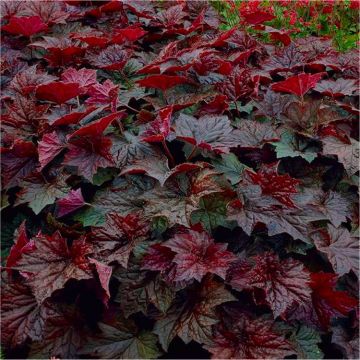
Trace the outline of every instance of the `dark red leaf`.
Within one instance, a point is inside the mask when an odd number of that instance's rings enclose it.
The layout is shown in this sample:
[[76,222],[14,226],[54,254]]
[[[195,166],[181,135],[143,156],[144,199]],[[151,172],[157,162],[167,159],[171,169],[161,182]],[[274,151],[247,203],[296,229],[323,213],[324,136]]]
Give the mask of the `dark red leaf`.
[[29,251],[33,250],[35,246],[34,241],[29,239],[26,232],[26,225],[25,221],[23,221],[19,228],[16,231],[14,235],[15,235],[15,244],[11,247],[10,252],[7,258],[6,262],[6,266],[9,270],[10,269],[15,265],[16,265],[18,261],[21,257],[23,253]]
[[240,261],[233,266],[229,272],[229,279],[231,286],[238,290],[249,289],[258,289],[264,292],[266,301],[274,313],[274,317],[283,316],[288,309],[294,304],[303,304],[309,301],[311,293],[310,285],[310,276],[299,261],[292,259],[288,259],[281,261],[275,254],[269,253],[256,256],[249,261],[248,260]]
[[242,315],[237,315],[233,318],[229,327],[221,326],[217,326],[215,332],[214,341],[211,345],[206,345],[206,349],[211,353],[213,359],[272,359],[283,358],[294,353],[289,342],[276,330],[276,326],[273,321],[261,318],[253,319],[244,314]]
[[136,26],[131,26],[126,28],[118,30],[117,30],[116,34],[112,37],[111,42],[115,44],[122,44],[126,42],[132,42],[136,41],[148,33],[140,27]]
[[149,123],[142,135],[142,140],[150,143],[155,142],[161,142],[165,140],[168,136],[170,132],[170,122],[173,110],[173,106],[169,106],[160,110],[155,120]]
[[138,213],[132,213],[126,216],[121,216],[115,213],[109,213],[106,217],[106,225],[103,227],[94,228],[92,234],[94,250],[96,258],[100,259],[107,264],[116,261],[125,268],[127,268],[129,257],[135,246],[140,242],[144,240],[150,229],[148,223],[142,219]]
[[21,35],[29,37],[40,32],[47,31],[48,27],[42,20],[39,16],[33,16],[27,17],[25,16],[21,17],[17,17],[13,16],[7,25],[2,26],[2,30],[4,30],[9,33],[16,35]]
[[85,205],[85,202],[81,192],[81,188],[80,188],[76,190],[71,190],[67,196],[57,201],[57,216],[60,217],[64,216],[74,211],[75,211]]
[[13,145],[10,149],[2,148],[1,152],[2,156],[2,175],[3,185],[5,189],[15,186],[19,183],[20,180],[32,172],[35,168],[37,164],[37,151],[35,146],[32,142],[19,139],[15,141]]
[[56,132],[54,130],[52,133],[46,134],[43,136],[41,141],[39,141],[38,145],[39,161],[42,169],[49,163],[65,148],[65,144],[64,140],[60,139]]
[[110,105],[113,112],[115,112],[117,107],[118,99],[118,92],[119,86],[114,84],[111,80],[107,80],[102,84],[98,83],[90,87],[88,91],[88,95],[90,95],[90,98],[86,100],[86,104],[103,104]]
[[36,88],[36,95],[40,100],[44,100],[54,102],[60,105],[77,96],[80,94],[79,88],[79,84],[75,83],[55,82],[51,82],[51,83],[40,85]]
[[281,203],[289,207],[297,207],[291,198],[291,194],[295,194],[299,191],[297,187],[300,183],[299,180],[292,178],[287,174],[283,175],[279,175],[277,170],[278,164],[271,164],[269,165],[265,165],[256,173],[248,171],[248,174],[251,180],[255,184],[260,185],[263,194],[272,196]]
[[275,16],[269,13],[262,11],[258,11],[244,15],[244,19],[246,23],[253,25],[256,25],[264,23],[264,22],[273,20],[275,17]]
[[93,176],[99,167],[105,168],[114,165],[114,161],[110,151],[112,144],[111,138],[99,135],[100,136],[86,137],[80,137],[72,140],[68,145],[68,151],[65,156],[63,164],[77,167],[78,174],[90,181],[92,181]]
[[44,235],[40,233],[34,238],[35,245],[35,249],[30,252],[23,253],[15,268],[21,271],[25,271],[33,275],[28,282],[33,291],[38,303],[42,303],[47,298],[56,290],[62,289],[67,281],[71,279],[75,279],[79,280],[92,278],[92,276],[86,256],[90,253],[90,248],[83,238],[74,241],[70,248],[65,240],[58,231],[51,235]]
[[321,79],[323,77],[323,73],[320,73],[312,75],[303,73],[288,78],[284,81],[279,82],[272,85],[271,88],[273,91],[289,93],[294,94],[302,98],[310,89],[314,88]]
[[3,272],[2,276],[1,287],[1,299],[2,307],[1,312],[3,329],[1,335],[2,344],[13,347],[23,344],[30,338],[33,340],[40,340],[44,334],[44,325],[46,316],[45,305],[39,305],[26,282],[18,279],[17,281],[7,276]]
[[331,318],[341,316],[345,316],[352,310],[357,308],[358,304],[358,300],[349,296],[346,292],[334,290],[335,285],[337,281],[337,275],[329,273],[313,273],[311,276],[312,302],[320,323],[325,329],[329,326]]
[[172,260],[176,265],[175,281],[195,279],[199,281],[208,273],[213,273],[225,279],[226,272],[230,265],[235,260],[235,256],[230,252],[226,250],[228,244],[215,244],[212,238],[210,238],[208,234],[204,232],[201,233],[190,230],[188,233],[178,234],[163,244],[176,254]]
[[103,134],[103,133],[110,124],[116,119],[120,120],[126,116],[126,112],[116,112],[102,118],[80,128],[70,135],[70,139],[76,136],[88,136],[93,137],[98,136]]
[[143,87],[147,87],[152,88],[159,89],[163,91],[167,90],[175,86],[182,84],[192,84],[193,82],[187,78],[183,76],[158,75],[153,75],[146,78],[137,81],[138,84]]

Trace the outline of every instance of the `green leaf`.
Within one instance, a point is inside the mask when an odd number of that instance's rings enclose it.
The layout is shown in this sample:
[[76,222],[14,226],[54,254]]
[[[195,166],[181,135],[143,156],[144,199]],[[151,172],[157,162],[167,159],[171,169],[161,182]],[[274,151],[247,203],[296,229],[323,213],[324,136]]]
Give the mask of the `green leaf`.
[[9,198],[7,194],[1,194],[1,210],[2,210],[8,206],[9,206]]
[[162,216],[153,218],[151,226],[153,236],[156,238],[161,236],[166,230],[168,227],[168,222],[166,217],[160,217]]
[[78,212],[73,218],[77,221],[81,222],[84,227],[89,226],[101,226],[105,224],[105,212],[102,212],[101,210],[94,207],[89,207],[91,208],[88,208]]
[[29,206],[34,212],[37,216],[41,212],[44,207],[48,205],[53,204],[57,198],[61,198],[67,195],[69,188],[65,181],[67,181],[65,177],[60,175],[52,182],[49,183],[45,181],[45,179],[38,175],[32,177],[27,180],[23,180],[21,184],[23,188],[17,195],[16,205],[27,203],[29,204]]
[[213,194],[208,196],[201,198],[199,202],[199,209],[193,212],[191,218],[191,223],[195,224],[200,222],[204,227],[207,230],[211,232],[212,230],[221,225],[226,227],[230,227],[230,226],[226,219],[226,208],[228,200],[219,194]]
[[240,180],[243,172],[246,166],[239,161],[235,154],[229,153],[231,154],[225,154],[221,155],[221,159],[216,159],[212,161],[212,162],[215,167],[215,169],[224,174],[231,183],[233,185],[237,184]]
[[92,355],[101,358],[134,359],[145,359],[156,358],[161,355],[157,345],[157,336],[153,333],[142,331],[139,334],[138,330],[131,321],[122,320],[117,322],[113,325],[103,323],[99,323],[98,326],[101,332],[92,337],[86,345],[81,349],[80,354]]
[[93,177],[93,181],[92,181],[94,185],[100,186],[107,181],[112,180],[113,178],[116,174],[116,169],[112,168],[99,168],[97,172]]
[[321,341],[320,335],[313,329],[305,326],[301,326],[290,338],[290,342],[292,342],[297,350],[298,358],[309,359],[323,359],[323,352],[319,349],[318,345]]
[[307,143],[288,132],[284,132],[281,137],[281,142],[274,142],[271,144],[275,147],[277,158],[291,157],[295,157],[300,156],[310,163],[317,157],[317,150],[312,147],[309,147]]

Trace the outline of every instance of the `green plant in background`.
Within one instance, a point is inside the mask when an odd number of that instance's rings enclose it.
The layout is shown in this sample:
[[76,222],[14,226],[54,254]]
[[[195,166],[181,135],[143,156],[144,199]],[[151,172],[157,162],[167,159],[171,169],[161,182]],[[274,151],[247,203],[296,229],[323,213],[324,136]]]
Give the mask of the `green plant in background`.
[[[269,0],[257,1],[231,0],[227,1],[221,0],[211,0],[213,6],[223,18],[223,23],[220,29],[227,30],[241,23],[245,26],[249,32],[254,32],[253,28],[245,25],[243,15],[249,12],[266,11],[276,17],[272,20],[265,23],[274,28],[287,31],[292,38],[301,38],[309,36],[320,36],[332,38],[334,44],[339,51],[346,51],[357,47],[359,39],[359,14],[358,3],[355,1],[339,1],[335,2],[319,1],[273,1]],[[258,32],[258,35],[265,41],[267,34],[263,32]]]

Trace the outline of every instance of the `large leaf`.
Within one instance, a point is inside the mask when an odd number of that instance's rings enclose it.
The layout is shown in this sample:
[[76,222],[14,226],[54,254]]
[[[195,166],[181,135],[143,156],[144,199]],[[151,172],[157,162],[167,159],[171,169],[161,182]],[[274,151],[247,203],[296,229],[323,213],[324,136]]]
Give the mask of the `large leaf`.
[[219,276],[224,279],[226,275],[226,272],[230,265],[236,258],[233,254],[226,250],[228,244],[215,244],[213,239],[205,232],[198,232],[191,230],[187,231],[189,232],[177,234],[172,238],[165,242],[163,246],[167,247],[173,251],[175,255],[172,261],[176,264],[175,269],[174,280],[178,281],[194,279],[200,281],[206,274],[211,273]]
[[59,305],[51,304],[47,312],[44,329],[44,337],[39,341],[33,342],[31,347],[29,356],[32,358],[50,358],[52,355],[60,358],[75,358],[82,343],[84,338],[82,328],[82,323],[80,319],[79,314],[73,306]]
[[145,315],[149,312],[147,310],[150,304],[152,304],[164,314],[167,312],[175,296],[175,291],[157,275],[150,274],[145,271],[141,271],[137,264],[132,264],[127,268],[129,269],[119,268],[114,272],[114,277],[118,279],[120,283],[115,301],[119,303],[125,317],[129,316],[140,311]]
[[239,146],[239,141],[234,133],[234,130],[231,125],[230,121],[227,116],[204,116],[198,119],[182,113],[176,120],[175,125],[175,131],[177,138],[185,141],[195,146],[209,150],[215,150],[219,152],[229,152],[229,148]]
[[115,165],[110,151],[112,144],[111,139],[105,136],[97,135],[97,136],[74,138],[68,145],[68,151],[65,156],[63,164],[76,167],[78,174],[82,176],[91,182],[98,168],[104,168]]
[[1,164],[3,185],[5,189],[18,185],[22,178],[30,174],[35,168],[37,164],[37,153],[35,145],[32,142],[20,140],[15,141],[15,142],[11,148],[7,148],[2,150],[2,159]]
[[36,175],[29,177],[21,182],[22,190],[18,193],[17,197],[16,204],[28,203],[30,208],[34,211],[35,214],[39,214],[45,206],[49,205],[54,203],[56,199],[63,197],[67,194],[68,186],[65,181],[67,179],[61,174],[50,182],[46,181],[42,175]]
[[216,329],[212,344],[206,346],[207,350],[212,354],[213,358],[228,359],[232,358],[241,359],[273,359],[283,358],[294,353],[289,342],[282,335],[277,332],[273,321],[260,318],[253,319],[247,315],[243,314],[241,315],[235,314],[228,325],[219,325]]
[[347,273],[351,270],[353,270],[355,274],[359,275],[359,239],[351,235],[347,229],[341,227],[337,228],[328,223],[327,230],[321,229],[312,235],[316,248],[320,251],[326,254],[336,273],[341,276]]
[[110,213],[106,215],[106,224],[102,227],[98,227],[94,229],[91,235],[94,250],[96,257],[102,259],[104,262],[109,263],[115,260],[125,268],[127,267],[129,257],[133,249],[137,244],[145,239],[149,232],[150,228],[148,223],[142,219],[138,213],[131,213],[125,216],[121,216],[116,213]]
[[222,284],[210,279],[206,279],[202,283],[197,291],[194,295],[193,301],[190,301],[182,305],[174,303],[174,306],[170,308],[165,317],[156,322],[154,332],[159,336],[159,340],[164,350],[167,350],[169,345],[175,336],[179,336],[186,344],[193,340],[202,343],[207,343],[211,342],[212,326],[219,321],[216,315],[215,310],[216,306],[226,302],[234,300],[234,297],[226,290]]
[[358,163],[359,159],[359,143],[355,140],[351,139],[351,143],[349,144],[344,143],[333,137],[327,137],[322,139],[323,145],[323,155],[336,155],[343,165],[349,176],[351,176],[356,173],[359,169]]
[[25,282],[20,280],[16,281],[12,280],[3,273],[2,280],[1,298],[2,306],[1,317],[2,315],[2,323],[4,327],[1,335],[2,343],[12,346],[16,346],[24,343],[29,337],[33,340],[39,340],[42,338],[45,318],[44,305],[39,305],[30,288]]
[[130,320],[125,320],[118,317],[118,319],[114,320],[109,324],[100,322],[98,325],[99,329],[99,334],[94,334],[82,348],[80,353],[83,354],[95,356],[102,358],[120,358],[127,359],[156,358],[161,354],[156,344],[157,342],[157,336],[149,332],[140,332]]
[[47,298],[56,290],[63,288],[66,282],[71,279],[75,279],[79,280],[92,278],[86,255],[90,252],[89,245],[87,245],[84,238],[79,239],[74,241],[71,247],[68,246],[66,240],[61,236],[59,232],[55,232],[52,236],[48,235],[38,234],[34,240],[36,248],[30,252],[23,253],[15,268],[21,271],[25,271],[32,274],[29,284],[33,291],[37,301],[41,303]]
[[313,75],[302,73],[295,76],[290,77],[283,81],[274,84],[270,87],[274,91],[281,92],[290,93],[294,94],[302,98],[310,89],[315,87],[323,75],[322,73]]
[[234,265],[229,274],[229,279],[231,286],[240,291],[244,289],[252,289],[256,288],[264,292],[266,300],[273,312],[275,317],[283,315],[294,303],[299,304],[307,303],[310,299],[311,290],[309,285],[310,281],[310,276],[301,263],[295,260],[291,259],[280,261],[277,256],[271,253],[267,253],[257,256],[249,261],[240,261]]

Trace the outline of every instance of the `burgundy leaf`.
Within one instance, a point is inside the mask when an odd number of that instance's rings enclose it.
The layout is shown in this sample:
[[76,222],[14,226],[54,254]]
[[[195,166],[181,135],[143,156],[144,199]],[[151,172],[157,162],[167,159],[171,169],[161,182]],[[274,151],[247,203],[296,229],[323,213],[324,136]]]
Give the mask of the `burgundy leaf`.
[[191,81],[187,78],[183,76],[160,75],[159,75],[153,75],[146,78],[136,81],[140,85],[139,86],[152,88],[159,89],[163,91],[165,91],[175,86],[182,84],[188,84],[188,83],[192,84],[192,81]]
[[17,35],[21,35],[29,37],[40,32],[42,32],[48,29],[48,26],[43,22],[39,16],[33,16],[27,17],[25,16],[21,17],[17,17],[13,16],[7,25],[2,26],[2,29],[11,34]]
[[231,286],[238,290],[258,288],[264,292],[266,300],[273,312],[275,317],[282,316],[294,303],[299,304],[303,304],[310,300],[311,289],[310,288],[310,276],[299,261],[292,259],[280,261],[276,255],[271,253],[266,253],[254,257],[249,261],[240,261],[233,266],[229,273],[229,279]]
[[264,23],[264,22],[273,20],[275,17],[275,16],[269,13],[262,11],[258,11],[244,15],[244,19],[246,23],[253,25],[256,25]]
[[74,306],[67,306],[63,304],[51,304],[47,310],[44,331],[43,330],[44,335],[41,340],[37,341],[32,344],[29,356],[33,358],[49,358],[53,356],[57,358],[75,358],[84,340],[83,322]]
[[65,148],[65,144],[63,140],[62,141],[54,130],[52,133],[46,134],[42,137],[42,139],[38,144],[39,161],[40,163],[42,169],[48,164]]
[[26,224],[24,220],[14,234],[15,240],[14,239],[15,244],[11,247],[10,252],[7,258],[6,263],[6,268],[10,269],[17,264],[18,260],[21,258],[23,253],[33,250],[35,246],[34,241],[29,239],[26,232]]
[[163,244],[165,246],[171,249],[176,254],[172,260],[176,265],[175,281],[195,279],[199,281],[208,273],[216,274],[221,277],[225,278],[228,267],[235,260],[235,256],[233,254],[226,250],[227,246],[226,244],[215,244],[212,238],[207,233],[203,232],[199,233],[190,229],[187,233],[176,234],[175,236]]
[[132,42],[136,41],[148,33],[140,27],[136,26],[130,26],[125,28],[117,30],[116,34],[112,37],[111,42],[115,44],[122,44],[126,42]]
[[110,105],[113,112],[115,112],[117,107],[118,99],[118,92],[119,86],[113,84],[111,80],[107,80],[102,84],[98,83],[90,87],[88,91],[88,95],[90,95],[90,98],[86,100],[86,104],[103,104]]
[[64,216],[77,210],[82,207],[86,204],[84,200],[81,192],[81,188],[80,188],[76,190],[71,190],[65,197],[57,201],[57,216],[60,217]]
[[159,336],[159,340],[163,348],[167,350],[172,340],[178,335],[186,344],[193,340],[201,344],[210,342],[212,337],[212,325],[216,324],[219,320],[215,310],[217,306],[226,302],[235,300],[229,291],[225,289],[224,285],[210,278],[203,280],[199,288],[195,290],[193,301],[190,300],[184,304],[174,304],[168,311],[165,317],[155,323],[154,333]]
[[7,189],[17,185],[20,181],[23,178],[29,174],[35,169],[37,162],[37,151],[35,146],[32,142],[19,139],[16,140],[11,148],[2,148],[1,152],[2,154],[2,175],[3,185],[5,189]]
[[77,70],[73,68],[68,68],[62,73],[61,78],[63,82],[68,83],[75,83],[79,84],[79,86],[81,93],[86,93],[88,87],[97,83],[96,76],[96,71],[91,69],[82,68],[82,69]]
[[294,353],[288,341],[276,329],[275,323],[273,321],[261,318],[252,319],[247,315],[236,315],[232,320],[231,327],[227,328],[223,326],[217,326],[215,334],[213,344],[207,345],[206,348],[212,355],[213,359],[267,359],[277,359]]
[[106,129],[115,119],[120,119],[120,120],[127,114],[124,112],[116,112],[102,118],[82,127],[73,133],[71,134],[70,139],[76,136],[84,137],[85,136],[95,137],[96,136],[102,135],[103,133]]
[[321,325],[325,328],[328,327],[331,317],[344,316],[350,311],[358,307],[358,301],[354,298],[350,297],[346,292],[334,290],[335,285],[338,277],[334,274],[326,273],[313,273],[311,276],[312,299],[313,305]]
[[302,98],[310,89],[314,88],[321,79],[323,77],[323,73],[311,75],[303,73],[295,76],[290,77],[283,81],[274,84],[270,87],[273,91],[289,93],[294,94]]
[[2,305],[1,312],[3,329],[1,336],[2,344],[13,347],[23,344],[29,337],[33,340],[39,340],[42,338],[44,330],[45,315],[44,308],[45,304],[41,305],[38,304],[29,286],[22,280],[14,280],[3,273],[2,275],[1,290],[1,301]]
[[336,273],[341,276],[347,273],[352,269],[356,275],[359,273],[359,239],[356,237],[351,235],[347,229],[341,227],[337,228],[328,223],[327,230],[321,229],[311,235],[316,247],[320,251],[326,254]]
[[149,232],[149,224],[141,218],[139,214],[133,213],[125,216],[121,216],[115,213],[109,213],[106,217],[106,223],[104,227],[96,227],[92,232],[93,246],[96,257],[109,264],[115,260],[125,268],[127,268],[129,257],[132,251],[137,244],[145,239]]
[[17,263],[15,268],[21,271],[25,271],[33,275],[29,280],[29,284],[32,289],[38,303],[42,303],[47,298],[56,290],[62,289],[68,280],[73,279],[79,280],[92,278],[92,276],[86,256],[91,251],[89,245],[85,242],[85,238],[81,238],[74,241],[70,248],[68,245],[66,239],[61,236],[59,232],[56,232],[52,235],[44,235],[40,233],[33,239],[36,247],[33,251],[22,254],[22,258]]
[[165,140],[168,136],[170,132],[170,123],[173,110],[173,106],[169,106],[160,110],[155,120],[148,124],[143,133],[142,136],[143,141],[150,142],[161,142]]
[[297,187],[300,183],[299,180],[292,178],[287,174],[283,175],[279,175],[277,170],[278,164],[272,164],[263,166],[257,173],[247,171],[247,173],[254,185],[255,184],[260,185],[263,194],[272,196],[281,203],[289,207],[295,207],[295,204],[291,198],[291,194],[295,194],[299,191]]
[[51,83],[40,85],[36,88],[36,95],[40,100],[44,100],[54,102],[60,105],[77,96],[80,94],[79,88],[79,84],[75,83],[55,82],[51,82]]
[[78,174],[82,176],[91,182],[94,175],[100,167],[104,168],[114,166],[114,161],[110,152],[112,143],[109,137],[98,135],[100,136],[82,137],[76,139],[72,139],[68,146],[68,151],[65,156],[63,164],[76,167]]

